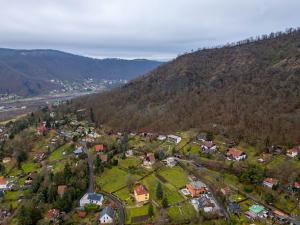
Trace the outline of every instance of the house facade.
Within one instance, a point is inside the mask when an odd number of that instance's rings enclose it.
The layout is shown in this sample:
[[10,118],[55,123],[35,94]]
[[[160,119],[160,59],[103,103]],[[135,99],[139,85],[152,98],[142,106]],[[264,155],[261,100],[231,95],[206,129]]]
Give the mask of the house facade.
[[265,180],[264,178],[263,185],[264,186],[265,186],[269,188],[273,188],[274,186],[278,185],[279,181],[277,179],[271,178],[266,178]]
[[99,218],[100,224],[112,224],[114,223],[114,219],[115,213],[112,207],[108,206],[106,207],[100,212],[100,216]]
[[179,144],[181,142],[182,138],[178,136],[174,135],[168,135],[167,137],[168,141],[172,142],[176,144]]

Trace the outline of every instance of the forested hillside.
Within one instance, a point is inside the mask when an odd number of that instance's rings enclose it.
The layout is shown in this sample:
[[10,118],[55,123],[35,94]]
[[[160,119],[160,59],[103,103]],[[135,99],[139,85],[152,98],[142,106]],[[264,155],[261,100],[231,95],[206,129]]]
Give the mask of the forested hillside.
[[181,56],[171,62],[161,66],[148,74],[112,91],[80,99],[75,103],[81,106],[92,108],[95,119],[100,124],[104,123],[116,129],[125,130],[174,131],[196,128],[203,130],[213,130],[241,137],[268,138],[277,143],[289,143],[300,142],[300,30],[291,30],[286,33],[279,33],[261,37],[256,40],[249,39],[232,45],[225,46],[221,48],[205,49]]
[[0,49],[0,93],[15,93],[19,95],[35,95],[45,93],[55,87],[50,81],[52,79],[57,79],[67,81],[81,81],[86,78],[93,78],[97,80],[104,79],[132,79],[149,71],[161,64],[161,62],[146,60],[133,60],[111,59],[95,59],[71,54],[54,50],[26,50]]

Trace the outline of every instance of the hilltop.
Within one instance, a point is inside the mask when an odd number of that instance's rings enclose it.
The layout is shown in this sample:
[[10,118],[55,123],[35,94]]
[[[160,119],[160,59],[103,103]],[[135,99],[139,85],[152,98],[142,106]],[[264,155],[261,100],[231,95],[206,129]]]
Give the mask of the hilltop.
[[93,108],[93,118],[100,124],[104,123],[119,130],[156,131],[160,132],[185,130],[191,128],[198,128],[202,130],[212,130],[241,138],[246,137],[265,139],[270,138],[273,142],[284,143],[300,142],[299,130],[300,126],[300,30],[290,31],[286,33],[276,33],[253,40],[251,39],[219,48],[204,49],[177,57],[175,60],[160,66],[146,75],[112,91],[82,98],[75,102],[80,107]]

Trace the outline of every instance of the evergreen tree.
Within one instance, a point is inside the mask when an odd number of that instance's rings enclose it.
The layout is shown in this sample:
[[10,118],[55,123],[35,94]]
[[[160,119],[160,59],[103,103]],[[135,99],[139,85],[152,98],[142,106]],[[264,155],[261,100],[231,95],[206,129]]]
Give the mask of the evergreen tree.
[[163,208],[167,208],[169,206],[168,199],[167,198],[163,198],[162,202],[162,206]]
[[149,217],[152,217],[154,215],[154,211],[152,203],[151,202],[148,209],[148,213]]
[[156,195],[157,199],[162,199],[163,197],[163,191],[161,183],[160,182],[157,184],[156,191]]

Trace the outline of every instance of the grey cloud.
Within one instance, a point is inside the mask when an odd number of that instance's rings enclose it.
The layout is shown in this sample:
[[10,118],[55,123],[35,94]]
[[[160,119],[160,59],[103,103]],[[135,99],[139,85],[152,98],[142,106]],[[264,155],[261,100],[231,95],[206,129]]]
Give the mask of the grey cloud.
[[174,57],[180,53],[201,47],[223,44],[252,36],[299,26],[300,16],[299,12],[300,4],[299,0],[187,0],[25,0],[0,0],[1,9],[0,20],[0,46],[15,48],[50,48],[68,51],[80,54],[98,57],[152,58],[165,59]]

